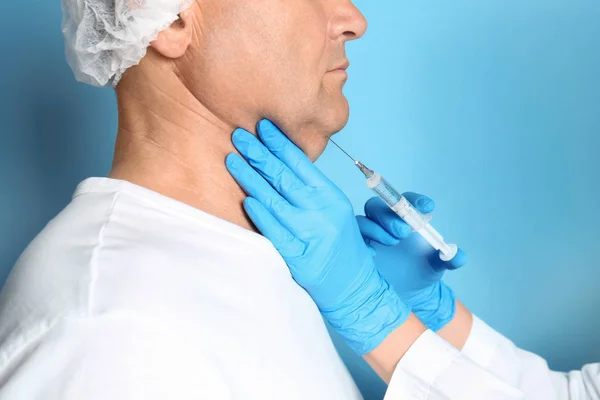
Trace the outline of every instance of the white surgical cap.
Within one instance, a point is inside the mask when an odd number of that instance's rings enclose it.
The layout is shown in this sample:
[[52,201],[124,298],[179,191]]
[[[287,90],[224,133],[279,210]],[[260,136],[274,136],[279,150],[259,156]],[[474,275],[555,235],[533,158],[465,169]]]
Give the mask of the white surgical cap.
[[62,0],[63,14],[63,29],[68,63],[74,72],[77,80],[96,86],[104,86],[110,83],[115,86],[128,68],[138,64],[146,54],[147,48],[151,41],[155,40],[160,32],[168,27],[178,18],[178,14],[192,4],[195,0]]

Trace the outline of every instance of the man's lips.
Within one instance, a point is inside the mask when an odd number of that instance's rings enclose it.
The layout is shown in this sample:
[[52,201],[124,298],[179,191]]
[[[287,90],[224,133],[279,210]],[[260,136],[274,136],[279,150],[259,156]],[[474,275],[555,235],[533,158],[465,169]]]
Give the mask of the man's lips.
[[350,64],[351,63],[347,60],[345,60],[327,72],[341,71],[345,71],[349,68]]

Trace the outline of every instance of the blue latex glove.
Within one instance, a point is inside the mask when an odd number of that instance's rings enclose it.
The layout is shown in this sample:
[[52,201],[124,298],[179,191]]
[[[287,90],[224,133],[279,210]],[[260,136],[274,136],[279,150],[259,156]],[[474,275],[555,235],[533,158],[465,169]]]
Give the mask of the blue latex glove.
[[[406,252],[416,252],[418,257],[427,257],[426,262],[411,262],[401,265],[396,261],[398,257],[393,258],[391,262],[396,274],[402,275],[402,284],[395,287],[398,294],[407,303],[418,318],[431,330],[437,331],[445,326],[454,316],[456,305],[455,297],[453,291],[441,280],[446,269],[456,269],[466,264],[466,254],[460,249],[455,257],[449,262],[441,262],[438,251],[430,251],[427,256],[423,255],[422,249],[402,249]],[[363,237],[368,246],[375,242],[385,246],[395,246],[403,239],[407,239],[412,233],[410,227],[403,221],[378,197],[374,197],[365,204],[365,216],[358,216],[357,220]],[[419,211],[425,214],[431,213],[435,206],[434,202],[426,196],[413,193],[404,193],[405,198]],[[404,241],[403,246],[409,245],[415,247],[421,243],[417,240]]]
[[350,202],[340,189],[319,171],[303,152],[298,148],[274,125],[268,121],[261,121],[258,125],[259,140],[250,133],[239,129],[234,132],[232,139],[235,146],[247,162],[236,154],[230,154],[225,161],[231,174],[250,196],[243,201],[246,212],[263,235],[270,240],[285,260],[295,281],[305,289],[315,302],[326,319],[355,351],[362,355],[374,349],[396,328],[404,323],[410,314],[410,310],[376,269],[373,257],[362,237]]

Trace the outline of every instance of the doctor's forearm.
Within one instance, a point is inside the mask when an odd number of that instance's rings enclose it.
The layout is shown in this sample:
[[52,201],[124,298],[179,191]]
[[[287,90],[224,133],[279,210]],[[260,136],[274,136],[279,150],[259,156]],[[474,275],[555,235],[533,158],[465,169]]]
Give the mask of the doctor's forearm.
[[456,302],[456,309],[454,317],[447,325],[437,332],[438,335],[457,349],[462,350],[470,334],[473,323],[473,318],[472,314],[458,299]]
[[364,355],[363,357],[375,372],[387,383],[389,383],[399,362],[416,340],[426,331],[426,327],[412,313],[407,321],[388,335],[380,345],[370,352]]
[[[426,328],[414,315],[411,315],[408,320],[394,331],[376,348],[372,351],[366,354],[364,358],[373,369],[384,381],[389,382],[399,362],[416,340],[425,332]],[[438,332],[438,336],[442,338],[457,349],[461,350],[465,344],[470,333],[473,321],[473,317],[471,313],[461,302],[457,301],[455,315],[452,321]]]

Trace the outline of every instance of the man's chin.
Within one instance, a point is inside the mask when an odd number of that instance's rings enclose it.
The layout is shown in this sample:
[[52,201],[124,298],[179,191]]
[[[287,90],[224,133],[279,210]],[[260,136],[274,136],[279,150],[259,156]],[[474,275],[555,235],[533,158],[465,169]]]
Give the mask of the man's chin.
[[310,159],[314,162],[322,155],[329,143],[330,138],[341,131],[347,124],[349,120],[349,113],[346,108],[346,111],[341,110],[336,114],[331,114],[327,120],[326,124],[323,124],[323,127],[318,134],[314,135],[314,138],[309,145],[305,146],[304,151]]
[[328,138],[338,133],[345,128],[349,121],[350,112],[348,100],[343,96],[343,98],[338,107],[331,111],[331,115],[330,128],[329,127],[330,134],[327,136]]
[[330,101],[328,105],[320,107],[318,115],[313,115],[308,119],[298,125],[298,129],[289,130],[294,133],[287,136],[314,162],[322,155],[329,143],[329,138],[342,130],[347,124],[349,120],[349,105],[347,99],[342,95],[334,101]]

